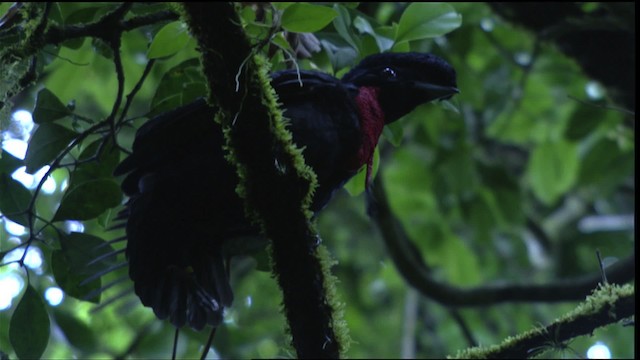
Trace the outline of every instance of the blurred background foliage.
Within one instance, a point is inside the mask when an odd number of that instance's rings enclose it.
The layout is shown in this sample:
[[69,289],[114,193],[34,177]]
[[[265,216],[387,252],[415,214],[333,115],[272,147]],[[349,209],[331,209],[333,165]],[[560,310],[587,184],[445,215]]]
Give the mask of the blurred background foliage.
[[[426,4],[388,3],[301,4],[245,4],[240,8],[247,33],[257,43],[274,34],[264,50],[275,70],[293,66],[294,55],[300,68],[321,70],[340,76],[365,55],[386,51],[430,51],[447,59],[457,70],[460,92],[448,106],[425,105],[386,129],[379,148],[379,169],[392,209],[436,279],[459,287],[506,282],[542,284],[554,280],[599,272],[596,248],[608,265],[634,252],[635,178],[634,104],[616,102],[610,88],[585,73],[579,64],[538,33],[506,21],[495,13],[498,6],[479,3]],[[119,85],[112,48],[101,39],[85,37],[44,46],[36,55],[37,81],[12,97],[12,112],[35,109],[35,124],[2,111],[3,151],[0,169],[2,183],[1,256],[0,351],[14,359],[9,323],[28,282],[42,300],[50,318],[51,331],[43,358],[170,357],[175,329],[160,321],[131,294],[106,305],[104,301],[130,289],[121,283],[105,292],[97,312],[95,303],[77,300],[126,272],[114,272],[82,288],[73,277],[75,257],[96,256],[90,248],[84,255],[69,254],[61,242],[62,233],[79,232],[75,239],[86,244],[115,238],[122,233],[108,230],[121,198],[119,190],[104,192],[114,181],[109,172],[118,160],[98,156],[97,168],[87,169],[74,160],[90,159],[104,140],[100,133],[90,134],[49,172],[51,180],[40,181],[50,162],[77,136],[111,114]],[[576,302],[500,304],[459,309],[457,315],[409,287],[390,259],[377,228],[366,215],[361,180],[339,193],[318,219],[320,236],[337,262],[333,269],[339,281],[338,292],[353,342],[347,355],[352,358],[442,357],[475,344],[490,345],[540,324],[547,324],[575,307]],[[203,95],[207,89],[199,72],[198,51],[183,22],[170,18],[122,33],[120,50],[125,94],[136,86],[151,58],[155,60],[117,135],[119,146],[130,148],[135,130],[145,119]],[[217,333],[211,358],[296,357],[289,345],[277,285],[265,268],[264,253],[234,261],[232,279],[236,300]],[[587,356],[587,350],[602,343],[614,358],[634,356],[634,329],[614,324],[571,342],[566,350],[550,345],[546,356]],[[120,7],[117,3],[54,3],[47,22],[60,26],[85,25]],[[35,20],[23,16],[42,12],[42,5],[32,5],[22,12],[21,25],[1,25],[0,48],[6,54],[27,36]],[[176,352],[180,358],[197,357],[207,335],[184,329]],[[6,209],[29,201],[39,181],[35,225]],[[172,10],[168,4],[134,4],[127,15],[128,19]],[[1,71],[9,82],[26,73],[29,66],[25,59]],[[583,14],[620,14],[597,2],[575,6]],[[80,169],[104,181],[97,190],[85,186]],[[41,129],[40,151],[29,150],[23,163],[27,140],[34,149],[34,129]],[[25,255],[23,251],[31,230],[40,229]],[[44,318],[33,315],[31,327],[45,326]],[[11,13],[11,3],[2,3],[0,15]],[[284,30],[270,26],[274,12]],[[634,48],[623,49],[635,64]],[[79,189],[81,196],[72,197],[69,189]],[[554,14],[554,4],[544,5],[545,10]],[[585,21],[581,26],[603,26]],[[58,209],[61,200],[69,210]]]

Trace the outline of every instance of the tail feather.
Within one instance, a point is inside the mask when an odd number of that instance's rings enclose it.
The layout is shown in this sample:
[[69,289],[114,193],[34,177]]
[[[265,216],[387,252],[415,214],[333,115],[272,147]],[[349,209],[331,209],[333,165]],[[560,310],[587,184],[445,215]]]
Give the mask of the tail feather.
[[242,203],[234,191],[238,181],[235,170],[225,160],[222,145],[224,141],[220,127],[214,120],[214,110],[203,101],[198,101],[150,120],[138,130],[131,155],[117,167],[115,174],[126,174],[121,187],[130,198],[124,210],[118,214],[117,221],[126,221],[127,244],[126,255],[129,262],[129,274],[134,283],[134,289],[144,306],[152,308],[158,318],[167,319],[177,327],[188,325],[198,331],[207,325],[216,326],[221,323],[224,309],[232,304],[233,296],[225,263],[224,244],[229,238],[257,233],[246,221]]
[[187,290],[187,286],[182,282],[178,282],[173,288],[170,305],[170,322],[175,326],[180,326],[178,324],[186,324],[187,315],[187,305],[190,295]]
[[218,326],[222,320],[224,308],[231,305],[233,297],[226,272],[217,274],[217,270],[224,269],[224,264],[212,265],[207,269],[197,268],[179,268],[175,266],[169,266],[163,273],[148,272],[142,277],[134,272],[133,276],[135,292],[141,300],[144,305],[152,308],[156,316],[160,319],[169,319],[172,324],[177,327],[188,325],[196,330],[200,330],[206,325]]

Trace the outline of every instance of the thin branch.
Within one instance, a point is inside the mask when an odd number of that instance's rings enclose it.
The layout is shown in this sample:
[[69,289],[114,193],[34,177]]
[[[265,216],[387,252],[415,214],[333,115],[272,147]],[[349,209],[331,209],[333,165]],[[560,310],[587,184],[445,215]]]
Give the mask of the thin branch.
[[113,56],[113,60],[115,67],[118,84],[116,98],[111,113],[107,119],[109,124],[110,132],[114,146],[118,146],[116,127],[116,117],[124,96],[125,80],[124,70],[120,52],[120,36],[113,38],[109,43],[114,54]]
[[179,19],[179,15],[172,11],[163,11],[147,15],[140,16],[125,20],[115,18],[109,15],[119,12],[117,10],[92,23],[80,25],[70,25],[62,27],[51,27],[45,35],[45,44],[58,44],[67,40],[88,37],[92,37],[106,39],[113,35],[114,33],[119,35],[123,32],[129,31],[144,26],[156,24],[163,21],[173,21]]
[[51,163],[49,168],[43,176],[36,187],[27,208],[25,212],[28,216],[29,239],[25,243],[25,252],[19,262],[19,263],[23,268],[26,255],[28,249],[36,238],[35,225],[34,220],[37,215],[36,214],[35,207],[36,201],[47,179],[55,170],[59,168],[62,161],[74,148],[90,135],[101,128],[109,125],[108,119],[107,119],[97,123],[88,129],[81,133],[64,149],[58,155]]
[[179,327],[176,327],[174,337],[172,351],[172,355],[171,359],[174,360],[176,359],[177,351],[179,336]]
[[590,106],[603,109],[606,110],[610,110],[619,112],[623,114],[631,116],[635,116],[635,111],[634,111],[620,107],[592,102],[580,99],[572,95],[568,95],[568,98],[572,100],[576,101],[584,105]]
[[[165,20],[178,19],[177,14],[170,12],[161,12],[154,14],[137,17],[124,21],[125,14],[131,9],[132,3],[122,3],[113,11],[107,14],[94,23],[83,25],[74,25],[63,27],[50,26],[47,31],[47,16],[51,9],[51,4],[47,3],[44,8],[42,21],[39,23],[29,41],[33,46],[26,47],[28,53],[20,54],[14,54],[14,56],[29,56],[39,51],[47,44],[57,44],[70,39],[85,37],[94,37],[99,38],[109,43],[114,53],[114,61],[118,82],[117,94],[111,114],[104,120],[95,124],[80,134],[54,159],[49,168],[36,187],[25,212],[28,216],[29,239],[24,243],[25,251],[18,263],[23,267],[28,249],[36,238],[35,223],[37,216],[35,209],[35,203],[45,182],[52,172],[62,166],[61,162],[77,145],[90,135],[95,133],[104,127],[108,126],[115,146],[118,146],[116,139],[116,116],[122,102],[125,84],[123,67],[119,50],[122,32],[143,26],[153,24]],[[132,99],[139,87],[150,69],[145,69],[143,76],[130,95]],[[106,138],[99,148],[98,155],[102,152],[106,143]],[[31,66],[35,71],[35,56]],[[130,103],[128,101],[124,113]]]
[[206,359],[207,354],[208,354],[212,344],[217,328],[213,327],[211,330],[206,343],[204,347],[203,346],[203,351],[200,358],[202,360]]
[[596,248],[596,253],[598,261],[598,263],[601,275],[602,284],[608,284],[605,267],[602,260],[600,253],[601,252],[597,249]]
[[623,287],[606,285],[599,288],[573,311],[560,319],[545,327],[537,328],[506,340],[502,344],[488,348],[476,348],[460,351],[455,357],[460,358],[490,358],[513,359],[534,357],[549,349],[566,349],[568,341],[576,337],[591,334],[597,328],[616,323],[635,314],[635,291],[633,286],[627,285]]
[[[575,278],[558,280],[544,284],[489,284],[473,288],[460,288],[435,280],[427,267],[402,227],[391,212],[381,178],[379,175],[374,182],[373,189],[376,200],[376,206],[372,214],[373,219],[379,227],[392,259],[398,270],[408,283],[424,295],[446,306],[457,307],[484,306],[507,302],[551,302],[576,301],[584,299],[601,281],[602,277],[599,271],[594,273]],[[628,282],[635,278],[635,253],[607,268],[607,277],[610,283],[620,284]]]
[[23,58],[34,55],[47,45],[58,45],[63,42],[69,40],[88,37],[98,38],[106,40],[114,36],[119,36],[124,32],[165,21],[174,21],[179,19],[179,15],[172,11],[161,11],[152,14],[137,16],[126,20],[122,19],[132,4],[125,3],[115,10],[92,23],[77,25],[72,25],[62,26],[52,25],[47,28],[46,32],[40,35],[40,40],[35,38],[33,42],[34,46],[26,47],[23,52],[11,54],[20,58]]
[[474,335],[465,320],[462,316],[459,311],[453,309],[449,309],[449,314],[458,325],[467,343],[471,347],[479,345],[477,341],[474,336]]
[[32,33],[28,42],[31,43],[37,42],[43,35],[48,23],[49,15],[54,4],[48,1],[45,5],[41,20],[36,27],[33,33]]
[[129,109],[136,95],[142,87],[143,84],[149,74],[155,63],[156,59],[150,59],[147,63],[140,78],[134,87],[131,91],[126,97],[126,101],[124,107],[116,124],[116,128],[119,128],[124,122]]

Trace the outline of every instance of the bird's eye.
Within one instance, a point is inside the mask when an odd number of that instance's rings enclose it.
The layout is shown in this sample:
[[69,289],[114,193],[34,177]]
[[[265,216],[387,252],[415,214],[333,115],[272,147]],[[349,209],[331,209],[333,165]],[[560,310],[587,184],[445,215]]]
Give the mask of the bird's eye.
[[390,79],[394,78],[397,76],[395,71],[392,69],[388,67],[387,67],[382,70],[382,74],[384,78]]

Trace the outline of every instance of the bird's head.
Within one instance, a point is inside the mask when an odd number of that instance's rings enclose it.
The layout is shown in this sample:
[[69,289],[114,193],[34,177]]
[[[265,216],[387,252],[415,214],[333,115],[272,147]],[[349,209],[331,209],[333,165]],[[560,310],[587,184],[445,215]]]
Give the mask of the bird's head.
[[354,85],[358,87],[369,87],[378,89],[378,101],[385,116],[385,122],[390,123],[397,120],[411,111],[419,105],[432,101],[448,99],[459,92],[457,88],[455,70],[444,60],[432,54],[418,53],[385,53],[368,56],[342,78],[342,82]]

